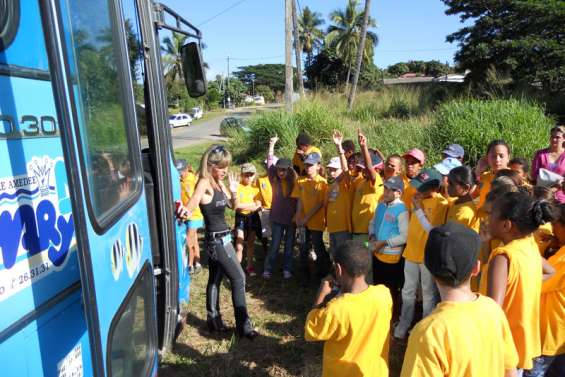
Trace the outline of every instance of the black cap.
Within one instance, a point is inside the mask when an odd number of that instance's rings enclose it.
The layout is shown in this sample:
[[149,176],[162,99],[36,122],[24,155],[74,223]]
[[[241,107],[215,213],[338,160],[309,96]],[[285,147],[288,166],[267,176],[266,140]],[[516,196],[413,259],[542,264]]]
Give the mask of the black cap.
[[276,162],[275,167],[281,169],[287,169],[291,167],[291,160],[287,158],[281,158]]
[[454,287],[458,286],[469,277],[476,262],[479,254],[481,243],[478,233],[467,227],[459,223],[449,221],[444,225],[431,229],[425,248],[424,262],[427,268],[434,277],[446,285]]

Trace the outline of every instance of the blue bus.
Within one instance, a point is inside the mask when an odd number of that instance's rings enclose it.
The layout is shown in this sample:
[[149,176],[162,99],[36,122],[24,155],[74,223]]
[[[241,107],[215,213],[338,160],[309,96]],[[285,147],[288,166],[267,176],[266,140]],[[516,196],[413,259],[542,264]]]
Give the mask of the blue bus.
[[146,0],[0,0],[0,376],[153,376],[157,374],[159,355],[170,348],[183,320],[183,308],[189,297],[189,278],[184,250],[184,230],[174,218],[174,202],[180,199],[179,174],[175,168],[168,119],[164,76],[159,42],[163,32],[178,32],[188,37],[180,53],[187,90],[192,97],[204,95],[206,88],[200,52],[201,32],[167,6]]

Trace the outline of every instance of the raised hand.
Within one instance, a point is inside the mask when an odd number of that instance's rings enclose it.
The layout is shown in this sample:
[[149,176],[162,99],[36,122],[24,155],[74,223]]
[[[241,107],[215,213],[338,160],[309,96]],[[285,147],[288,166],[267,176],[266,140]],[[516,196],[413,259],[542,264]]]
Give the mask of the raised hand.
[[337,130],[334,130],[333,133],[332,137],[333,141],[336,146],[341,146],[343,140],[343,136],[341,132]]
[[269,141],[269,144],[273,146],[279,141],[279,139],[276,133],[275,136],[271,137]]
[[240,177],[238,173],[236,172],[231,171],[228,175],[229,189],[231,193],[236,193],[240,182]]
[[367,145],[367,139],[365,135],[361,132],[361,129],[358,129],[358,142],[361,147],[366,147]]

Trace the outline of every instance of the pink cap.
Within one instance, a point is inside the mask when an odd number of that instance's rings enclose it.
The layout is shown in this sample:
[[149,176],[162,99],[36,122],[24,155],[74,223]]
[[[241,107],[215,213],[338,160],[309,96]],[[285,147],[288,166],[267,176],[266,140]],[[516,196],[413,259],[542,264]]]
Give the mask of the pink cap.
[[414,148],[405,153],[403,156],[405,158],[408,156],[410,156],[414,158],[420,162],[422,164],[426,163],[425,162],[425,156],[424,152],[419,149],[415,148]]

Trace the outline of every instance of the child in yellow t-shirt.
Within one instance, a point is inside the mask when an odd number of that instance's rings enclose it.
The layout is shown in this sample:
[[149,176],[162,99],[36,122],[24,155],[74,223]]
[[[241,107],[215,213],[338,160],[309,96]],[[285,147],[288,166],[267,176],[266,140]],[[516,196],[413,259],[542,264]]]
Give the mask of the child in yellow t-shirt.
[[402,377],[460,376],[471,377],[496,376],[515,376],[518,357],[508,322],[503,311],[492,299],[472,292],[470,285],[471,278],[480,272],[480,263],[477,259],[481,242],[477,233],[462,224],[451,222],[431,230],[425,248],[425,265],[432,275],[441,296],[441,301],[433,311],[413,328],[410,335],[401,373]]
[[326,166],[329,184],[325,201],[326,215],[326,224],[329,235],[330,243],[330,251],[332,251],[345,241],[351,239],[351,220],[350,197],[351,180],[349,174],[345,152],[342,146],[343,135],[338,131],[334,130],[333,136],[333,140],[340,157],[333,157]]
[[476,206],[471,195],[474,186],[472,170],[466,166],[460,166],[451,170],[448,175],[448,195],[457,199],[450,204],[447,216],[446,221],[452,221],[460,223],[468,227],[478,233],[480,224]]
[[[322,278],[328,273],[330,264],[329,257],[323,241],[323,234],[326,224],[324,204],[327,191],[327,180],[319,175],[321,158],[321,155],[317,153],[312,153],[305,158],[304,163],[306,176],[298,179],[290,196],[297,199],[297,205],[295,217],[295,222],[304,234],[304,239],[300,249],[300,255],[304,278],[303,285],[309,285],[311,276],[308,260],[310,260],[317,265],[317,272],[318,278]],[[310,252],[313,245],[314,253]]]
[[382,160],[376,153],[369,151],[367,138],[358,129],[358,141],[361,148],[361,153],[363,160],[357,163],[357,167],[361,172],[361,176],[354,180],[353,187],[353,198],[351,212],[353,238],[365,243],[368,243],[369,224],[374,216],[377,205],[382,196],[384,189],[382,185],[382,179],[378,173],[377,169],[382,165]]
[[[313,308],[308,314],[305,326],[305,340],[310,341],[324,341],[322,377],[360,377],[364,376],[385,377],[389,375],[388,362],[390,324],[392,312],[392,301],[389,289],[382,285],[368,285],[365,279],[370,267],[370,257],[364,244],[357,241],[346,241],[334,251],[334,262],[335,278],[323,279]],[[340,293],[335,298],[330,298],[337,287]]]
[[241,180],[237,190],[238,202],[236,209],[235,223],[236,243],[236,253],[240,263],[242,259],[244,240],[246,241],[246,253],[247,265],[246,270],[250,277],[256,276],[253,262],[254,252],[254,245],[256,236],[261,237],[261,226],[258,212],[261,207],[261,203],[259,199],[259,190],[254,184],[254,178],[256,173],[256,169],[254,165],[250,163],[246,163],[241,166]]
[[403,157],[405,161],[405,170],[403,179],[405,189],[403,193],[402,200],[409,211],[411,211],[413,203],[412,198],[416,194],[417,190],[410,184],[412,179],[416,178],[425,164],[425,156],[424,152],[419,149],[415,148],[405,153]]
[[299,176],[307,176],[305,163],[304,161],[307,156],[313,153],[317,153],[318,155],[322,156],[321,151],[318,147],[312,145],[312,140],[311,136],[306,133],[302,132],[297,136],[296,141],[296,150],[292,160],[293,167]]
[[409,223],[406,247],[403,254],[405,259],[404,274],[404,284],[402,290],[402,307],[399,322],[394,330],[394,336],[401,339],[405,338],[413,320],[418,287],[421,287],[423,304],[423,317],[427,316],[434,308],[438,300],[438,295],[436,287],[431,275],[423,263],[424,257],[424,248],[430,229],[444,223],[448,207],[448,201],[439,193],[440,183],[442,178],[441,174],[434,169],[424,169],[409,183],[417,191],[413,198],[413,212]]
[[[199,207],[196,207],[192,214],[186,223],[187,231],[186,235],[187,239],[186,243],[188,251],[188,269],[190,274],[195,274],[201,271],[202,267],[200,263],[200,253],[197,230],[204,227],[203,217]],[[180,164],[181,198],[182,203],[185,207],[193,194],[198,180],[198,176],[194,173],[191,165],[187,164],[186,160],[179,160],[176,164]]]
[[565,205],[561,204],[557,206],[556,215],[556,219],[552,221],[555,240],[560,247],[558,251],[548,259],[548,263],[555,269],[555,274],[542,283],[541,294],[540,318],[541,332],[541,356],[534,360],[534,366],[531,370],[524,373],[524,377],[545,376],[552,377],[565,376]]
[[544,271],[549,272],[544,266],[532,234],[542,223],[552,220],[553,214],[551,206],[548,202],[534,200],[528,194],[520,192],[509,192],[495,199],[492,203],[488,219],[488,224],[490,236],[501,240],[503,244],[492,251],[489,258],[488,269],[487,292],[503,309],[509,321],[519,357],[518,368],[527,370],[532,368],[534,358],[540,356],[541,349],[540,332],[540,302],[541,288]]
[[510,157],[510,148],[506,142],[502,140],[494,140],[487,146],[487,153],[486,157],[481,158],[475,170],[477,178],[479,176],[479,202],[477,207],[480,209],[483,205],[486,199],[486,196],[490,190],[492,181],[493,181],[497,172],[503,169],[507,169]]

